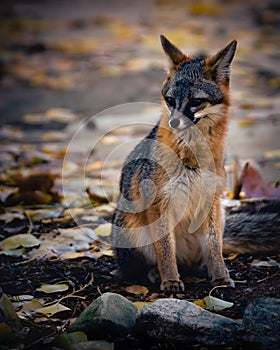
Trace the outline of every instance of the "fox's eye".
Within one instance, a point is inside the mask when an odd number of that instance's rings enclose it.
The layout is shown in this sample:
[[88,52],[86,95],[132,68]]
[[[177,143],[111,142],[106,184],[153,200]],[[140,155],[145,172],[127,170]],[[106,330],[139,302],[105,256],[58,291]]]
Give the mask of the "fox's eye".
[[190,100],[190,103],[191,107],[198,107],[202,105],[202,104],[206,102],[206,99],[202,98],[194,98]]
[[165,99],[166,102],[169,107],[174,108],[175,108],[176,104],[176,102],[174,98],[169,96],[166,96]]

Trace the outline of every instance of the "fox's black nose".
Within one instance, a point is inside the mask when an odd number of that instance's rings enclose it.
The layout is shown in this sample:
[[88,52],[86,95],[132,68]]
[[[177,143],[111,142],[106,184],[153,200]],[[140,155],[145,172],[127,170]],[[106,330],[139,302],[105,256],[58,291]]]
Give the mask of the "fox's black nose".
[[169,122],[169,126],[172,128],[177,128],[179,125],[180,124],[180,120],[175,118],[176,119],[171,119]]

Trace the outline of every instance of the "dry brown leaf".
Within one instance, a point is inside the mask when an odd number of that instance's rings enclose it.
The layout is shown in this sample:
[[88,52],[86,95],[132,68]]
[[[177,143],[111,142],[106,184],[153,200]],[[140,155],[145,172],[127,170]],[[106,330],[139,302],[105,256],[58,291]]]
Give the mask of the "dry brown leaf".
[[49,318],[58,313],[66,311],[71,311],[71,309],[59,303],[58,303],[45,307],[37,309],[36,312],[38,314],[42,314]]
[[133,286],[128,286],[126,289],[127,292],[131,294],[140,295],[144,295],[148,294],[149,290],[145,286],[137,285],[131,285]]
[[252,198],[273,199],[280,199],[280,187],[276,188],[272,186],[265,182],[260,173],[253,165],[248,162],[247,161],[242,170],[240,179],[240,183],[242,186],[241,190],[245,193],[245,198]]
[[142,307],[152,304],[152,302],[146,301],[138,301],[133,303],[137,306],[137,307],[139,311]]
[[39,300],[35,299],[32,300],[27,302],[25,302],[20,311],[20,313],[31,314],[38,309],[42,308],[43,305],[42,304]]

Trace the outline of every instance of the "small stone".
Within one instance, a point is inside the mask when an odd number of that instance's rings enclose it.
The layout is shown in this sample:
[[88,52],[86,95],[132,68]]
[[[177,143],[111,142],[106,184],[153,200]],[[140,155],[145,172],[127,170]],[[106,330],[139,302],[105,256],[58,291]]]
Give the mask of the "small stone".
[[109,342],[98,340],[93,340],[95,341],[91,341],[81,342],[73,345],[72,350],[113,350],[114,348],[114,344]]
[[135,325],[137,308],[134,304],[119,294],[111,293],[104,293],[87,307],[81,314],[71,327],[70,331],[84,331],[90,339],[98,339],[110,337],[117,337],[128,333],[131,328]]
[[241,324],[235,321],[217,314],[212,313],[194,304],[187,301],[174,299],[161,299],[148,306],[144,306],[139,312],[136,322],[136,331],[140,334],[147,334],[152,338],[167,341],[174,341],[194,343],[198,343],[206,345],[221,345],[236,344],[241,330]]
[[261,344],[261,348],[264,349],[275,350],[279,349],[280,339],[280,299],[266,297],[268,298],[260,298],[256,299],[246,308],[243,319],[243,325],[246,329],[249,334],[247,339]]

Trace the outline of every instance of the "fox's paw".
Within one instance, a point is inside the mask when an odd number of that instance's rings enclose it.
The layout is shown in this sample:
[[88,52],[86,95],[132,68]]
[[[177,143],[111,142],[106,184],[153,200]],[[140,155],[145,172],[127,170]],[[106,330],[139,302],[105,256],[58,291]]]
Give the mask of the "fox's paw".
[[235,283],[234,282],[230,277],[226,276],[227,277],[220,277],[215,279],[211,281],[211,284],[214,286],[218,286],[225,285],[229,287],[233,288],[235,287]]
[[162,282],[160,286],[161,291],[175,293],[179,292],[183,292],[184,290],[184,285],[182,281],[180,280],[167,280]]

